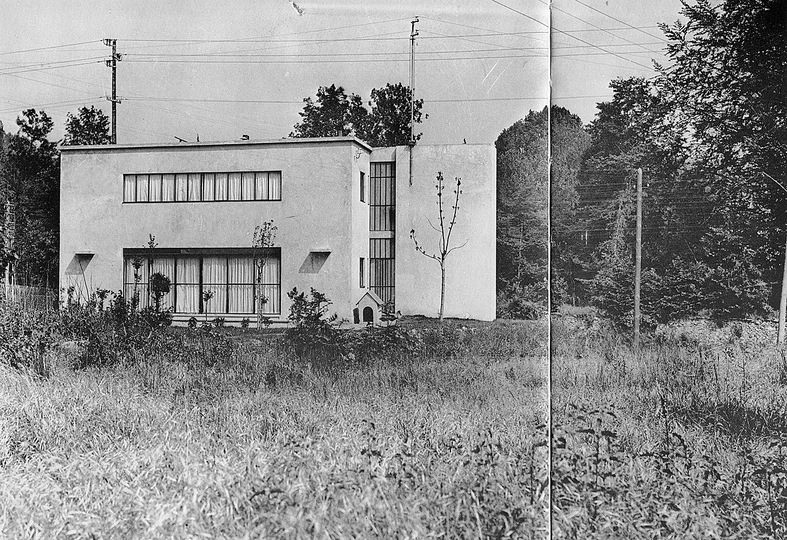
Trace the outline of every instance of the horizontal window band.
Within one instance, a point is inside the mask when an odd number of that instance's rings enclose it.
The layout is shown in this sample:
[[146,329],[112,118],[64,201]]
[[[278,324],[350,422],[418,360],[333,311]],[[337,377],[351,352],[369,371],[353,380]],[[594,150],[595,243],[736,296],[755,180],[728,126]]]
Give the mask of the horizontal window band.
[[195,200],[191,201],[183,200],[161,201],[162,200],[152,201],[123,201],[123,205],[162,204],[170,204],[174,203],[178,204],[183,203],[229,203],[244,203],[255,202],[259,203],[270,202],[282,202],[281,198],[276,199],[237,199],[227,200],[223,199],[219,200]]
[[[255,255],[255,249],[247,247],[225,248],[168,248],[156,247],[153,256],[154,259],[163,257],[183,255],[184,256],[228,256],[237,255],[250,257]],[[123,251],[124,256],[138,256],[142,259],[146,260],[150,254],[150,248],[124,248]],[[273,247],[264,249],[257,250],[256,255],[262,257],[280,256],[281,252],[281,248],[277,247]]]

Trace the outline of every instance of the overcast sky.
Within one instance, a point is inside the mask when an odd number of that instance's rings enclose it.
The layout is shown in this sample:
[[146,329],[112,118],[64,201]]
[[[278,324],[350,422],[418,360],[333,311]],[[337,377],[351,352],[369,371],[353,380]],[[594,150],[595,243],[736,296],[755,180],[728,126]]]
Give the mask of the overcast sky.
[[[318,86],[336,84],[368,101],[370,89],[408,80],[410,20],[418,15],[416,50],[416,96],[425,100],[424,144],[492,143],[503,129],[549,101],[550,12],[546,0],[434,0],[425,6],[423,1],[382,1],[302,0],[294,5],[287,0],[175,1],[18,0],[4,7],[0,25],[0,119],[8,132],[16,132],[15,118],[23,108],[45,109],[55,120],[54,138],[62,137],[66,113],[85,105],[97,105],[110,114],[111,70],[103,64],[109,53],[101,38],[116,38],[123,58],[118,67],[118,143],[174,142],[176,136],[189,140],[230,140],[247,133],[253,140],[286,137],[299,119],[303,97],[315,94]],[[653,76],[651,57],[662,61],[659,23],[678,20],[679,1],[558,0],[553,3],[551,26],[553,101],[591,121],[597,102],[610,98],[609,80],[634,75]]]

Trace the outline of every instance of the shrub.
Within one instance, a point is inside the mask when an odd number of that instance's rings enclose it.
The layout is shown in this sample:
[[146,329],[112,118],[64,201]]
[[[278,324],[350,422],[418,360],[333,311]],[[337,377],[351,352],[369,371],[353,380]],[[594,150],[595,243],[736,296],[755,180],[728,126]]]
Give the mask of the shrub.
[[346,347],[342,335],[336,327],[337,315],[326,316],[331,302],[325,295],[312,288],[310,298],[294,289],[287,293],[291,301],[289,320],[294,326],[285,331],[285,340],[292,348],[296,356],[302,359],[322,361],[339,360],[346,357]]

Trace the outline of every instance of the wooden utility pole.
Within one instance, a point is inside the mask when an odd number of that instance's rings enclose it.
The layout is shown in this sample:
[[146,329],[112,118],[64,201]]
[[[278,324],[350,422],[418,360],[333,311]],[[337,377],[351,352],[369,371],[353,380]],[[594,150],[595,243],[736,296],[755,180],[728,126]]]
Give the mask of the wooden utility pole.
[[633,341],[635,349],[639,349],[640,327],[640,321],[641,317],[640,308],[641,280],[642,231],[642,179],[643,173],[641,167],[637,171],[637,201],[636,224],[636,243],[635,266],[634,315],[634,334]]
[[104,44],[112,48],[111,58],[106,61],[106,66],[112,68],[112,97],[107,99],[112,102],[111,117],[111,144],[117,144],[116,125],[117,127],[117,104],[121,101],[117,98],[116,87],[116,75],[117,61],[122,60],[121,55],[116,52],[116,39],[110,39],[108,38],[103,40]]
[[783,275],[782,286],[780,295],[779,318],[778,322],[777,343],[779,345],[783,345],[785,340],[785,317],[787,313],[787,240],[785,246],[785,258],[783,270]]
[[419,18],[415,17],[411,22],[411,33],[410,37],[411,43],[410,66],[410,75],[409,85],[410,95],[410,134],[408,143],[409,149],[409,185],[412,186],[413,178],[413,148],[415,144],[414,131],[414,95],[415,73],[415,39],[419,32],[415,29],[415,25],[419,22]]

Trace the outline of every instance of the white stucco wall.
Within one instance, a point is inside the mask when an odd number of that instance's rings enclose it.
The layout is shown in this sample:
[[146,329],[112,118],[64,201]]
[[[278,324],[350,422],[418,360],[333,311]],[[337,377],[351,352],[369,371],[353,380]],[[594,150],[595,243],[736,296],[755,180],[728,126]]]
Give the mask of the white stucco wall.
[[460,177],[462,182],[458,213],[451,239],[451,246],[467,245],[449,254],[446,263],[446,286],[445,317],[491,320],[495,319],[496,285],[496,151],[494,145],[456,145],[430,146],[416,145],[413,149],[413,177],[411,186],[409,178],[409,147],[373,151],[372,161],[384,161],[396,158],[396,307],[405,315],[421,315],[436,317],[439,311],[441,282],[439,264],[416,251],[409,232],[414,228],[420,244],[430,253],[438,253],[439,233],[432,229],[427,219],[439,228],[439,219],[435,184],[438,171],[442,172],[445,182],[446,216],[449,220],[456,177]]
[[[278,229],[275,245],[281,247],[282,320],[290,311],[286,293],[294,287],[307,292],[311,286],[326,294],[335,304],[331,307],[341,317],[351,319],[353,306],[362,295],[358,277],[358,257],[368,258],[368,204],[359,202],[359,170],[369,174],[369,148],[351,137],[314,140],[309,139],[223,144],[199,143],[192,144],[124,147],[64,147],[61,158],[61,233],[60,266],[61,287],[76,286],[121,290],[123,275],[123,248],[143,248],[152,232],[161,248],[251,248],[254,227],[272,219]],[[282,170],[282,201],[139,203],[123,204],[123,175],[137,173],[237,172]],[[300,269],[309,251],[331,251],[327,261],[318,273],[301,273]],[[66,269],[78,252],[94,254],[83,276],[66,275]]]

